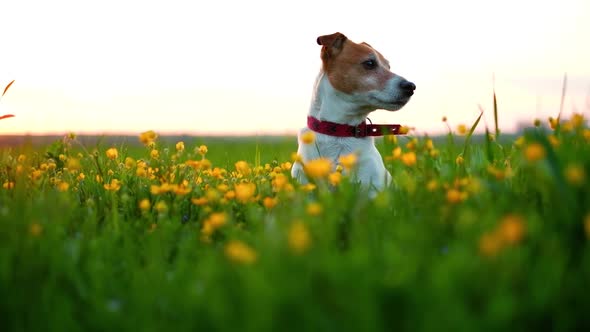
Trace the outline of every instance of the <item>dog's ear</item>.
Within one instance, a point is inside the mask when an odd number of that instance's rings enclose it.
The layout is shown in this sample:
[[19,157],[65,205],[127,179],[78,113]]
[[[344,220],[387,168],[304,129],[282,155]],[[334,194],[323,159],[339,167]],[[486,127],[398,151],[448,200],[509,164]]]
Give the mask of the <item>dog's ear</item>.
[[336,33],[328,35],[319,36],[317,39],[317,43],[322,46],[321,55],[322,59],[326,60],[334,56],[340,52],[347,38],[345,35],[337,31]]

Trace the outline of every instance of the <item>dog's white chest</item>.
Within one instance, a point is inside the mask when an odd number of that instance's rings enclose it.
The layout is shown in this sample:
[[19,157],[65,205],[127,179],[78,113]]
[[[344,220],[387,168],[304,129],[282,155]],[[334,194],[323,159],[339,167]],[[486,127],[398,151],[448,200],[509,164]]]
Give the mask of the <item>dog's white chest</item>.
[[[385,167],[381,156],[376,148],[372,137],[361,138],[347,137],[335,137],[322,134],[316,133],[314,142],[310,144],[305,144],[299,140],[298,154],[302,157],[303,163],[320,158],[328,158],[336,168],[340,157],[354,153],[357,157],[357,162],[351,175],[351,180],[355,182],[360,182],[362,186],[372,191],[370,192],[383,190],[391,181],[391,176]],[[293,166],[292,172],[292,176],[302,183],[307,183],[307,179],[305,173],[301,164],[297,163]],[[299,137],[309,129],[306,128],[301,130]]]

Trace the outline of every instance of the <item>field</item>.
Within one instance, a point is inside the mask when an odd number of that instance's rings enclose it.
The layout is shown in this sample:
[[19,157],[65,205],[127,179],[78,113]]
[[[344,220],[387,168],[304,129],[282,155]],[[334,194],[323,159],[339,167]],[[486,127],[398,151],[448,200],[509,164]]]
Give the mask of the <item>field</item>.
[[290,179],[289,170],[297,159],[295,138],[243,138],[225,139],[185,137],[182,141],[165,140],[152,131],[141,133],[134,141],[100,140],[90,143],[72,134],[45,146],[26,144],[0,148],[0,327],[2,331],[152,331],[175,330],[225,331],[363,331],[396,330],[423,331],[590,330],[590,180],[590,132],[581,113],[566,119],[536,122],[520,136],[511,138],[495,131],[475,139],[473,131],[479,122],[456,129],[449,125],[448,135],[434,139],[409,135],[383,138],[376,142],[395,181],[393,186],[373,199],[346,178],[355,171],[355,155],[336,161],[308,162],[305,167],[314,184],[301,185]]

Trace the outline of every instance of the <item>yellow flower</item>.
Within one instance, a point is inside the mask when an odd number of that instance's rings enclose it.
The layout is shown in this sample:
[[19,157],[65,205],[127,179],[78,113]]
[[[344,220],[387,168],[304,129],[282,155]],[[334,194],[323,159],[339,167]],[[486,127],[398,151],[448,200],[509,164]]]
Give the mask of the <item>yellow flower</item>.
[[577,164],[571,164],[566,167],[564,171],[566,179],[569,183],[575,186],[582,186],[584,183],[586,179],[586,174],[584,169],[581,165]]
[[525,221],[521,216],[517,215],[509,214],[502,219],[498,229],[498,235],[504,243],[512,245],[518,243],[523,238],[525,231]]
[[79,181],[83,181],[85,178],[85,174],[83,173],[79,173],[77,177],[78,182]]
[[160,213],[165,213],[168,209],[168,208],[167,204],[163,201],[158,201],[160,202],[156,203],[155,207],[154,207],[157,212]]
[[459,155],[456,159],[455,161],[457,165],[462,165],[464,163],[464,159],[463,156]]
[[520,136],[515,140],[514,145],[518,147],[522,147],[524,145],[525,141],[525,140],[524,136]]
[[309,248],[311,244],[311,238],[308,230],[306,226],[303,222],[297,221],[292,224],[289,230],[288,237],[288,243],[291,250],[296,254],[302,254],[306,252]]
[[322,205],[316,202],[311,202],[313,203],[309,203],[306,208],[306,213],[311,216],[318,216],[323,213],[323,209]]
[[301,140],[303,144],[310,144],[314,142],[315,140],[315,134],[313,131],[309,130],[301,134]]
[[400,129],[399,133],[403,135],[407,134],[409,132],[410,128],[406,126],[401,126]]
[[198,206],[202,206],[208,204],[208,199],[205,197],[200,197],[198,198],[192,198],[191,201],[194,204]]
[[239,161],[235,163],[235,167],[238,172],[244,176],[247,176],[251,174],[251,169],[247,162],[245,161]]
[[145,212],[150,210],[151,206],[150,200],[148,199],[142,199],[138,204],[138,206],[140,210]]
[[452,188],[447,191],[446,198],[449,203],[454,204],[460,203],[465,197],[459,190]]
[[253,183],[243,183],[239,184],[236,184],[234,190],[235,188],[235,195],[237,200],[242,203],[246,203],[253,197],[256,190],[256,185]]
[[228,191],[224,194],[224,198],[227,200],[231,200],[235,198],[236,196],[236,192],[234,190],[230,190]]
[[64,192],[68,190],[69,188],[69,184],[67,182],[61,181],[57,184],[57,189],[62,192]]
[[22,154],[20,154],[17,158],[17,162],[22,164],[23,163],[25,162],[27,158],[26,155]]
[[397,137],[394,135],[385,135],[384,138],[386,142],[389,142],[393,144],[397,144]]
[[120,189],[121,185],[119,180],[117,179],[112,179],[110,183],[111,184],[105,184],[103,185],[106,190],[111,191],[117,191]]
[[467,132],[467,126],[463,124],[459,124],[457,127],[457,133],[460,135],[465,135]]
[[399,159],[400,158],[402,154],[402,150],[400,146],[396,147],[392,152],[393,157],[394,161],[395,159]]
[[226,224],[227,220],[227,214],[224,212],[214,212],[204,221],[203,226],[201,230],[202,235],[208,236],[214,233],[218,229]]
[[433,148],[433,149],[430,150],[429,153],[432,158],[436,158],[438,157],[440,153],[438,149]]
[[202,159],[199,164],[199,168],[202,170],[207,170],[211,168],[212,164],[210,160],[206,159]]
[[228,191],[229,190],[229,186],[226,184],[222,184],[224,183],[217,185],[217,190],[222,193],[224,193]]
[[217,228],[222,226],[226,224],[227,220],[227,214],[224,212],[215,212],[217,213],[212,213],[209,217],[209,221],[213,226]]
[[36,237],[40,236],[43,230],[43,228],[39,223],[33,222],[29,227],[29,232],[32,236]]
[[323,158],[319,158],[314,160],[308,161],[304,166],[304,170],[307,176],[316,179],[323,178],[327,176],[331,172],[332,168],[332,163],[329,159]]
[[147,169],[144,167],[137,167],[136,171],[136,175],[139,177],[146,177],[147,175]]
[[206,201],[209,202],[214,202],[218,201],[221,197],[222,196],[220,192],[216,189],[214,188],[210,188],[206,190],[204,198],[206,198]]
[[150,130],[140,134],[139,139],[142,143],[147,145],[148,144],[152,143],[157,137],[157,135],[154,131]]
[[277,174],[272,181],[272,183],[273,191],[277,192],[282,190],[285,189],[289,182],[288,176],[285,175],[281,173],[282,174]]
[[108,148],[110,149],[106,150],[106,155],[108,159],[114,160],[118,158],[118,150],[115,148]]
[[208,149],[206,145],[200,145],[198,149],[198,153],[204,156],[208,151]]
[[480,243],[479,244],[481,253],[487,256],[494,256],[508,245],[514,245],[520,242],[524,236],[526,231],[525,222],[524,218],[518,215],[512,214],[508,214],[501,219],[497,227],[494,231],[485,233],[480,239]]
[[415,150],[418,144],[418,140],[417,138],[413,138],[413,139],[409,141],[406,145],[406,148],[409,150]]
[[256,251],[246,244],[238,240],[233,240],[226,244],[225,249],[225,254],[227,258],[231,261],[235,263],[247,265],[254,263],[257,259],[257,255]]
[[439,183],[438,185],[438,181],[433,179],[434,180],[430,180],[427,184],[426,187],[429,192],[433,192],[438,189]]
[[429,151],[433,149],[434,149],[434,145],[432,139],[426,139],[425,143],[424,144],[425,149],[429,150]]
[[68,157],[63,154],[60,154],[58,157],[60,161],[65,161],[67,158]]
[[41,178],[43,174],[44,173],[40,170],[35,170],[31,172],[30,177],[33,181],[35,181]]
[[265,197],[263,201],[263,204],[265,208],[269,210],[271,209],[278,204],[278,200],[277,198],[269,197]]
[[185,147],[184,142],[182,141],[180,141],[176,143],[175,147],[178,152],[180,152],[184,151]]
[[9,190],[14,188],[15,184],[14,182],[10,181],[6,181],[5,183],[4,181],[3,188]]
[[81,165],[79,159],[75,158],[69,158],[67,161],[67,169],[71,172],[73,173],[78,171],[81,169]]
[[172,185],[168,183],[162,183],[160,186],[156,185],[151,185],[150,187],[150,191],[152,195],[157,195],[165,193],[174,191],[176,189],[176,185]]
[[174,193],[179,196],[187,195],[188,194],[192,191],[192,188],[188,186],[184,185],[178,185],[174,187]]
[[583,126],[585,122],[584,115],[584,114],[579,113],[575,113],[572,115],[572,119],[571,117],[570,122],[574,128],[579,128]]
[[152,149],[150,153],[150,157],[153,159],[158,159],[159,157],[159,151],[155,149]]
[[200,169],[201,163],[201,161],[193,160],[187,160],[185,163],[185,165],[189,166],[195,169],[196,170]]
[[301,189],[305,192],[310,192],[316,189],[318,187],[314,184],[312,183],[308,183],[302,186],[301,185]]
[[291,161],[294,163],[298,162],[301,163],[302,161],[302,157],[298,154],[296,152],[292,152],[294,153],[291,153]]
[[358,159],[356,154],[354,153],[349,153],[351,154],[344,155],[339,158],[339,164],[345,169],[349,171],[356,165]]
[[132,169],[132,168],[136,167],[136,162],[133,158],[129,157],[126,157],[125,160],[125,165],[126,169]]
[[590,142],[590,129],[587,128],[583,130],[582,134],[584,138],[587,142]]
[[281,168],[283,171],[287,171],[291,170],[292,166],[292,163],[287,161],[288,162],[281,163]]
[[342,177],[342,173],[338,172],[333,172],[328,175],[328,179],[331,185],[336,186],[341,182]]
[[224,178],[227,173],[228,172],[224,169],[217,167],[216,167],[212,169],[210,173],[211,177],[213,177],[217,179],[224,179]]
[[412,152],[405,153],[401,156],[401,160],[406,166],[410,167],[415,165],[417,160],[415,152],[411,151]]
[[528,161],[533,162],[535,162],[545,158],[546,152],[544,146],[539,143],[534,142],[528,145],[527,146],[524,152],[525,157]]
[[489,173],[495,177],[496,179],[500,181],[504,179],[506,176],[505,172],[503,170],[499,169],[492,165],[488,165],[487,169],[488,173]]

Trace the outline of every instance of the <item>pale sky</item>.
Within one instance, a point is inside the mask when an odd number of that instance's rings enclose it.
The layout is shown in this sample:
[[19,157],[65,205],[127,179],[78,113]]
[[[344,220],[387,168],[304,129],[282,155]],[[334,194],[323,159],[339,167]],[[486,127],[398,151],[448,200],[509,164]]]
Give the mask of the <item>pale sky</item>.
[[367,41],[389,59],[393,71],[414,82],[418,89],[409,104],[398,112],[377,111],[369,117],[376,123],[399,123],[416,127],[418,132],[438,133],[445,129],[440,119],[446,114],[452,124],[471,124],[478,115],[478,103],[486,109],[488,125],[492,126],[492,92],[494,75],[502,130],[513,130],[517,122],[557,115],[564,72],[568,74],[565,116],[576,110],[590,116],[590,0],[519,0],[472,1],[465,0],[363,1],[274,1],[258,0],[236,1],[97,1],[65,0],[39,1],[13,0],[0,3],[0,90],[14,78],[15,82],[0,103],[0,114],[13,113],[16,117],[0,121],[0,133],[136,133],[150,129],[162,133],[217,134],[292,134],[305,124],[314,80],[320,67],[318,36],[340,31],[356,42]]

